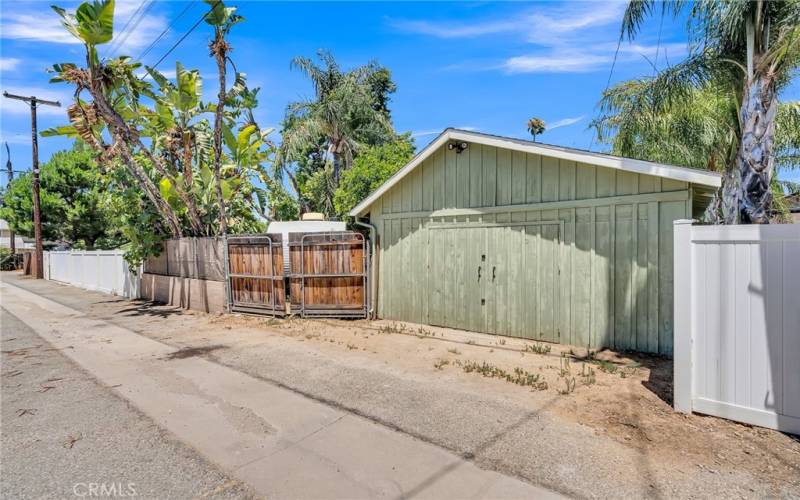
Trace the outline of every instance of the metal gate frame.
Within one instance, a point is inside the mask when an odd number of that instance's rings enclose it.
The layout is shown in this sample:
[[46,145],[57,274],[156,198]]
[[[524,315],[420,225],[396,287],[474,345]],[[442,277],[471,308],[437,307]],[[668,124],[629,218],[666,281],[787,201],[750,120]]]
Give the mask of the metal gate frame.
[[[300,274],[291,273],[289,278],[299,278],[301,282],[300,291],[301,298],[300,309],[300,314],[302,318],[313,317],[333,317],[366,318],[368,310],[369,296],[368,278],[369,270],[369,253],[366,246],[366,239],[362,233],[354,231],[347,231],[343,232],[304,233],[300,240]],[[304,267],[304,257],[306,249],[306,238],[313,237],[343,235],[344,233],[355,237],[360,240],[363,258],[362,266],[363,272],[359,273],[320,273],[306,274]],[[332,278],[361,277],[364,294],[364,300],[360,309],[339,309],[307,308],[305,302],[305,284],[307,279],[322,278]],[[311,244],[307,247],[322,246],[342,245],[342,242],[328,241]]]
[[[225,252],[226,263],[225,267],[228,305],[231,312],[237,312],[257,314],[270,314],[274,316],[286,316],[285,306],[276,307],[275,300],[276,281],[280,281],[279,286],[283,287],[285,278],[282,268],[279,275],[275,275],[275,266],[273,256],[273,246],[272,237],[265,235],[249,235],[245,236],[228,237],[226,241]],[[231,273],[230,245],[239,246],[264,246],[264,240],[267,244],[269,249],[269,261],[272,275],[238,274]],[[234,302],[232,280],[235,278],[246,278],[260,280],[271,280],[271,304],[264,304],[241,302]]]

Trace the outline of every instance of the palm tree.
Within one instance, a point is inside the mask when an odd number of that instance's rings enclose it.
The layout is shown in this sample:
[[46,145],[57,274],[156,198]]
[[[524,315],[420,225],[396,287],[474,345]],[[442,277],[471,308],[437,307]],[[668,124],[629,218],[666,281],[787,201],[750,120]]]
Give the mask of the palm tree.
[[733,92],[738,111],[738,139],[732,161],[726,163],[722,199],[722,207],[725,223],[731,224],[741,222],[768,223],[772,199],[771,186],[775,163],[775,119],[778,112],[778,95],[800,63],[800,1],[698,0],[692,3],[675,0],[660,2],[653,0],[636,0],[629,3],[623,18],[622,33],[632,39],[636,36],[645,18],[653,13],[656,6],[661,6],[662,16],[670,12],[674,15],[687,14],[692,45],[690,55],[682,62],[663,70],[655,77],[644,82],[647,111],[658,114],[668,108],[671,103],[710,86]]
[[221,168],[223,123],[225,102],[227,98],[226,89],[226,66],[231,48],[224,36],[229,32],[231,27],[244,19],[235,13],[236,8],[230,7],[225,7],[224,3],[219,0],[206,0],[212,7],[210,12],[205,17],[206,22],[214,27],[215,36],[209,47],[211,54],[215,59],[218,69],[219,85],[218,100],[215,111],[214,134],[214,156],[213,169],[215,181],[215,186],[219,212],[219,226],[221,234],[227,234],[227,218],[222,187]]
[[[317,64],[309,58],[297,57],[292,60],[291,67],[302,72],[310,79],[314,89],[314,98],[289,104],[282,134],[282,146],[278,164],[288,174],[300,198],[302,197],[297,180],[288,169],[290,163],[318,150],[332,165],[332,182],[334,189],[338,184],[342,171],[350,168],[355,154],[364,145],[384,142],[394,136],[385,100],[379,102],[376,98],[376,91],[385,95],[395,89],[384,69],[372,62],[349,71],[342,70],[330,52],[320,50],[317,54],[323,65]],[[305,208],[305,204],[301,199],[301,207]],[[332,192],[328,195],[332,200]]]
[[[731,90],[710,85],[693,91],[673,101],[656,113],[649,106],[649,79],[635,79],[617,84],[605,92],[600,102],[601,115],[589,125],[596,129],[599,142],[611,145],[611,152],[616,155],[721,172],[735,160],[740,139],[737,96]],[[779,102],[775,131],[775,166],[778,171],[800,168],[800,102]],[[709,222],[722,221],[718,204],[722,201],[717,198],[706,215]],[[782,189],[783,185],[773,178],[773,191]]]
[[546,124],[542,119],[534,117],[530,119],[527,123],[527,130],[532,136],[534,143],[536,139],[536,136],[541,134],[545,132],[546,128]]

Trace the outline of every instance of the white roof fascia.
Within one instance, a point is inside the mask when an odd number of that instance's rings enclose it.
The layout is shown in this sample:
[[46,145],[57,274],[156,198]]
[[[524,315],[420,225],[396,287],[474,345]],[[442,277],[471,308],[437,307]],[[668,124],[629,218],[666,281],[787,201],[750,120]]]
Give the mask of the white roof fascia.
[[361,216],[375,201],[432,154],[436,150],[450,140],[462,141],[578,162],[609,168],[682,181],[716,188],[721,186],[721,176],[717,173],[677,166],[614,156],[542,144],[454,129],[446,129],[440,136],[426,147],[413,159],[364,200],[350,211],[351,216]]

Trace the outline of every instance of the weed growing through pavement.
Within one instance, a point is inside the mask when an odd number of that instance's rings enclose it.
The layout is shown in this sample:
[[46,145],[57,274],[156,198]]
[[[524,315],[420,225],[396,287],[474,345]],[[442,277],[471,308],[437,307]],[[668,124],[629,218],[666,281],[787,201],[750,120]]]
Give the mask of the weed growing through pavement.
[[551,351],[551,346],[547,344],[537,343],[532,344],[527,344],[524,350],[539,354],[549,354]]
[[547,381],[543,380],[540,374],[534,374],[526,371],[518,367],[514,368],[513,372],[508,372],[503,369],[485,362],[479,363],[473,361],[459,362],[455,362],[467,373],[475,372],[485,377],[502,379],[508,382],[523,386],[531,387],[537,390],[546,390],[548,387]]
[[567,354],[562,353],[560,360],[559,377],[566,377],[571,375],[571,367],[570,358],[565,355]]
[[596,360],[599,370],[605,373],[612,374],[616,373],[618,369],[617,365],[609,361],[603,360]]
[[434,363],[434,367],[438,370],[442,370],[444,366],[449,365],[450,361],[446,359],[439,359]]
[[564,388],[558,388],[557,390],[559,394],[563,395],[567,395],[574,391],[576,385],[576,381],[575,377],[564,377],[565,386]]
[[594,369],[590,366],[583,362],[581,373],[582,381],[584,385],[592,385],[596,383],[596,378]]

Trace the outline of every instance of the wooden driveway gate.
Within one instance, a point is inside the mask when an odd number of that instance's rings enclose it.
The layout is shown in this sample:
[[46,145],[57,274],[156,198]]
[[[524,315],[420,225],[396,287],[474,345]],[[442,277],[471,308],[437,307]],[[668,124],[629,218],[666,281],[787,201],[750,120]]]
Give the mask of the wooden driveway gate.
[[285,291],[283,265],[283,253],[281,245],[281,235],[263,236],[229,237],[227,241],[228,300],[231,311],[258,314],[266,314],[274,316],[281,316],[285,314]]
[[367,285],[368,255],[363,235],[356,232],[333,232],[329,233],[289,233],[289,289],[292,311],[304,317],[351,317],[364,318],[367,314]]
[[278,316],[293,314],[303,317],[336,317],[365,318],[368,310],[367,281],[369,265],[364,236],[356,232],[332,232],[328,233],[290,233],[288,242],[283,242],[281,235],[234,237],[228,237],[228,264],[229,302],[231,311]]

